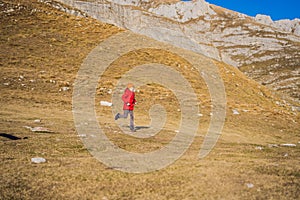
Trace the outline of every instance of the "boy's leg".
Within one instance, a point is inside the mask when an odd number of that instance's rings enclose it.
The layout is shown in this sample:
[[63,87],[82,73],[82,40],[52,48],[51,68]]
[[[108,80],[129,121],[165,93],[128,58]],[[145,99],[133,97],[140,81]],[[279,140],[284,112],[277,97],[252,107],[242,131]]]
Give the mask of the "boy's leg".
[[123,115],[119,114],[120,113],[116,114],[119,116],[116,118],[127,118],[129,113],[129,110],[124,110],[124,111]]
[[117,120],[119,119],[120,115],[120,113],[118,113],[116,114],[114,119]]
[[130,130],[134,131],[135,130],[134,127],[134,115],[132,109],[130,112],[129,110],[130,118]]

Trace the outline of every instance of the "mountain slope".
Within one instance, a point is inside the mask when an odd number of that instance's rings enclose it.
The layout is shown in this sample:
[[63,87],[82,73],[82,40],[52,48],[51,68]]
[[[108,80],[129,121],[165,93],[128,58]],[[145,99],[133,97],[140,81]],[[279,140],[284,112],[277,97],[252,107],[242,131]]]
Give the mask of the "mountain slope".
[[[199,100],[199,106],[202,115],[195,140],[189,149],[178,161],[166,168],[152,173],[140,174],[124,173],[108,167],[96,159],[88,152],[75,128],[72,110],[72,94],[77,73],[88,54],[102,42],[124,31],[115,26],[105,24],[88,17],[76,17],[34,0],[1,0],[0,5],[0,64],[1,68],[0,75],[0,157],[1,161],[0,199],[186,199],[213,198],[238,199],[242,198],[253,199],[296,199],[299,195],[299,139],[299,115],[288,106],[268,89],[249,79],[237,69],[224,63],[211,60],[218,68],[225,85],[227,98],[227,115],[222,134],[215,148],[205,159],[199,160],[198,154],[210,121],[211,103],[206,84],[200,76],[194,72],[192,66],[183,58],[159,49],[145,49],[129,52],[113,62],[98,83],[95,104],[98,119],[109,138],[121,147],[129,151],[146,152],[160,148],[169,142],[176,132],[179,118],[178,103],[169,89],[156,84],[145,85],[138,88],[137,97],[139,102],[135,111],[137,126],[149,123],[149,107],[158,102],[165,106],[168,113],[169,124],[156,136],[148,139],[137,139],[122,133],[121,129],[116,126],[110,107],[99,106],[99,100],[111,101],[113,91],[123,71],[131,70],[135,66],[147,63],[160,63],[175,69],[190,82]],[[48,128],[51,132],[45,133],[33,132],[23,126]],[[44,157],[48,162],[39,164],[30,163],[32,157]],[[282,143],[295,143],[297,147],[283,147]],[[234,115],[232,109],[237,110],[240,114]],[[127,41],[118,41],[126,46]],[[135,134],[143,134],[142,130]]]
[[89,15],[104,22],[110,23],[137,33],[145,35],[160,41],[166,42],[176,46],[190,50],[240,68],[248,76],[261,83],[283,94],[283,98],[291,100],[296,107],[299,103],[299,92],[300,36],[282,30],[274,26],[266,25],[265,21],[259,23],[257,19],[235,12],[216,6],[207,4],[204,0],[186,2],[172,1],[167,2],[142,0],[138,1],[122,0],[98,0],[88,1],[84,0],[78,1],[64,0],[59,1],[77,8],[83,11]]

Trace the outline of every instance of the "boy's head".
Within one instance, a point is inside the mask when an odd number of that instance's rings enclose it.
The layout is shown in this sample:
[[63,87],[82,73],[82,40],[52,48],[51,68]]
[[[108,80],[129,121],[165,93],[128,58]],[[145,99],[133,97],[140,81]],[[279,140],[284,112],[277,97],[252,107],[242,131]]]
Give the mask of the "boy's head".
[[134,91],[134,85],[132,83],[128,83],[127,86],[127,87],[130,91]]

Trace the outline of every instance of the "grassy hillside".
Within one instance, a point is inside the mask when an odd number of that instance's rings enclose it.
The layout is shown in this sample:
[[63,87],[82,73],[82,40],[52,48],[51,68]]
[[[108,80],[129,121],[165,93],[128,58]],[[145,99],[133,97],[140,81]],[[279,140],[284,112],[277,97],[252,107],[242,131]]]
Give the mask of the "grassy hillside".
[[[72,112],[72,93],[75,77],[84,59],[92,49],[107,38],[123,31],[116,27],[96,21],[90,18],[74,17],[32,0],[1,0],[0,5],[0,68],[0,89],[1,93],[0,106],[0,157],[1,161],[0,188],[0,199],[218,199],[296,199],[299,195],[300,180],[299,176],[299,157],[300,125],[299,114],[292,112],[288,106],[268,89],[247,78],[237,69],[222,63],[215,62],[224,81],[227,95],[227,117],[222,134],[215,148],[205,159],[199,160],[197,156],[209,123],[211,109],[208,90],[203,80],[192,71],[192,66],[183,59],[168,52],[155,49],[145,49],[129,53],[112,63],[99,82],[97,89],[96,106],[97,117],[110,139],[123,148],[131,151],[145,152],[160,148],[170,141],[174,134],[174,127],[179,120],[178,105],[172,91],[155,84],[151,84],[140,87],[137,96],[139,102],[135,111],[137,124],[149,123],[148,110],[154,102],[164,104],[168,113],[168,126],[156,136],[148,139],[136,139],[122,133],[113,120],[110,107],[100,107],[99,100],[111,100],[110,89],[113,89],[123,72],[137,65],[154,62],[167,65],[179,71],[189,81],[196,92],[202,114],[198,134],[190,149],[174,164],[162,170],[145,174],[133,174],[125,173],[109,168],[91,156],[76,133]],[[32,132],[23,126],[40,126],[48,128],[52,133],[42,133]],[[34,157],[43,157],[47,159],[46,163],[34,164],[29,160]],[[293,143],[297,147],[283,147],[278,144]],[[238,110],[240,115],[233,115],[232,109]],[[69,87],[68,91],[62,91],[63,87]],[[40,119],[41,123],[35,123],[35,119]],[[14,141],[8,137],[17,136]]]

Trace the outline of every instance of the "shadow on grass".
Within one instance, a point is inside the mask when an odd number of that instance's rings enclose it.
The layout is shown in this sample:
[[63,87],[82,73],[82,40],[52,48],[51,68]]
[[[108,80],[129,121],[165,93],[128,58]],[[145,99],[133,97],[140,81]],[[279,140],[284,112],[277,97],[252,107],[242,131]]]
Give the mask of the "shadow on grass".
[[149,129],[151,127],[147,126],[135,126],[136,131],[137,130],[144,129]]
[[21,138],[19,137],[14,136],[10,134],[4,133],[0,133],[0,136],[11,140],[17,140],[24,139],[28,139],[28,137]]

